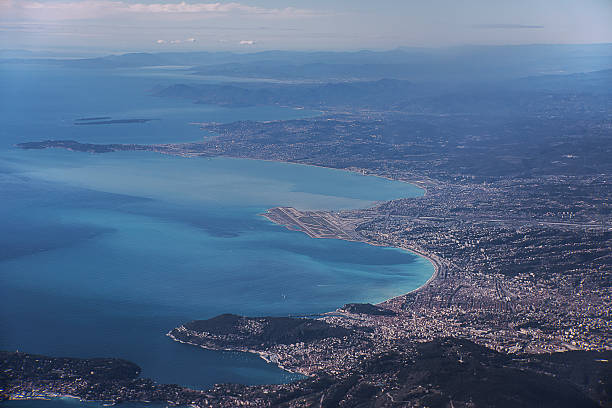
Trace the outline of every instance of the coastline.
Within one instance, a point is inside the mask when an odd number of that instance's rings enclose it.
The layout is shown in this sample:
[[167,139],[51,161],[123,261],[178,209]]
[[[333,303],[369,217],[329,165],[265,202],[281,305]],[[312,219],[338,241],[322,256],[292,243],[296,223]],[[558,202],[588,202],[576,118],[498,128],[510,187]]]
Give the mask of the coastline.
[[[296,231],[304,233],[314,239],[336,239],[351,242],[361,242],[369,245],[388,248],[392,248],[410,252],[411,253],[425,259],[431,263],[434,268],[432,275],[420,286],[407,292],[379,302],[376,304],[381,304],[393,299],[409,294],[418,292],[427,286],[439,276],[440,270],[443,267],[442,260],[435,255],[418,248],[411,246],[402,247],[400,246],[390,246],[383,243],[375,242],[365,239],[355,239],[336,236],[332,238],[313,236],[306,231],[292,225],[285,224],[275,220],[271,215],[271,211],[280,208],[278,207],[268,208],[264,213],[258,214],[276,225],[283,227],[291,231]],[[327,210],[321,211],[326,212]]]
[[[106,400],[87,400],[77,396],[66,394],[51,394],[44,394],[27,396],[17,395],[11,395],[6,402],[15,401],[26,401],[33,400],[48,401],[68,399],[73,400],[77,402],[84,403],[97,403],[103,406],[111,406],[116,405],[110,401]],[[0,405],[3,401],[0,401]]]
[[178,339],[170,332],[165,335],[174,341],[179,343],[197,347],[207,350],[216,351],[234,352],[241,353],[247,353],[254,354],[258,356],[267,363],[276,365],[280,369],[292,374],[296,374],[304,376],[309,378],[310,375],[300,372],[296,370],[292,370],[286,367],[279,363],[272,357],[273,355],[272,353],[250,349],[237,349],[223,348],[209,347],[191,342],[186,341]]
[[414,249],[415,248],[409,248],[407,250],[416,254],[428,260],[434,267],[434,271],[431,276],[424,284],[417,288],[400,296],[404,296],[408,294],[416,293],[422,290],[431,284],[435,280],[439,277],[440,270],[442,266],[441,261],[439,261],[438,257],[432,254],[427,253],[423,251]]
[[[172,152],[157,152],[163,154],[175,155],[189,158],[198,157],[202,157],[213,158],[218,157],[222,158],[239,159],[262,161],[267,162],[282,163],[294,165],[307,166],[320,168],[328,170],[334,170],[358,174],[358,175],[375,177],[391,181],[409,184],[423,191],[423,194],[417,197],[424,197],[428,194],[427,182],[422,180],[416,180],[398,179],[370,172],[371,170],[363,168],[339,168],[326,166],[322,165],[290,161],[249,157],[224,155],[221,154],[209,156],[195,154],[192,156],[185,156]],[[398,197],[397,199],[401,199],[406,197]],[[156,152],[158,151],[150,150]]]
[[[401,247],[387,246],[383,244],[366,240],[351,240],[343,238],[334,238],[348,241],[361,242],[374,246],[393,248],[410,252],[425,259],[430,262],[434,269],[432,275],[420,286],[405,293],[389,298],[375,304],[378,305],[384,305],[398,298],[419,292],[429,286],[439,277],[442,266],[442,262],[434,255],[417,248],[411,247]],[[410,181],[397,179],[373,173],[364,174],[359,172],[364,169],[333,168],[321,165],[278,160],[222,155],[205,156],[193,155],[186,158],[206,157],[208,158],[223,157],[221,158],[256,160],[269,162],[284,163],[294,165],[310,166],[359,174],[376,177],[388,180],[410,184],[415,187],[423,191],[423,193],[415,198],[420,198],[425,197],[428,193],[427,182],[423,180]],[[267,363],[273,363],[279,368],[289,373],[293,374],[308,375],[295,370],[288,369],[278,362],[276,358],[271,358],[271,353],[248,349],[234,349],[214,348],[180,340],[176,338],[169,331],[166,336],[180,343],[199,347],[208,350],[218,351],[245,352],[257,355]],[[266,209],[266,213],[258,214],[271,222],[279,226],[284,227],[290,230],[295,230],[288,226],[275,221],[269,217],[269,211],[276,207]],[[156,152],[163,154],[186,156],[172,152]],[[336,313],[338,309],[335,310],[320,314],[323,316]],[[372,208],[376,206],[376,202],[373,206],[366,208]],[[406,197],[399,197],[395,199],[401,199]],[[296,230],[305,233],[304,231]]]
[[[419,292],[433,283],[440,275],[440,273],[444,266],[441,260],[436,255],[428,253],[420,248],[391,246],[365,239],[353,239],[336,236],[329,238],[355,242],[361,242],[369,245],[397,249],[408,252],[425,259],[433,266],[433,271],[430,277],[422,284],[418,287],[406,292],[381,301],[374,304],[383,306],[390,303],[395,299]],[[274,364],[279,368],[289,373],[303,375],[307,377],[312,375],[307,373],[302,372],[298,369],[289,369],[279,362],[274,353],[243,348],[230,348],[212,347],[178,339],[170,331],[165,335],[173,340],[180,343],[198,347],[208,350],[218,351],[241,352],[255,354],[267,363]],[[324,237],[314,237],[305,231],[277,221],[270,216],[270,211],[277,207],[267,209],[265,213],[258,214],[278,226],[294,231],[298,231],[304,233],[312,238],[319,239],[329,239]],[[321,319],[333,314],[338,313],[338,309],[319,314]],[[409,183],[406,181],[396,180],[377,175],[371,175],[373,176],[387,179],[393,181],[399,181]],[[421,188],[425,193],[417,198],[423,197],[427,192],[426,188]],[[344,171],[353,172],[355,170],[344,169],[336,169]],[[299,164],[301,163],[284,162],[280,163]],[[315,166],[327,169],[331,169],[323,166]],[[280,162],[273,160],[266,160],[272,162]],[[326,212],[330,210],[322,210],[322,212]],[[307,166],[311,166],[308,164],[301,164]],[[238,158],[236,157],[227,157],[230,158]],[[249,159],[252,160],[260,160],[258,159]]]
[[[427,181],[421,180],[415,182],[393,178],[375,173],[362,173],[363,169],[353,168],[339,168],[329,167],[321,165],[278,160],[263,159],[248,157],[217,155],[210,156],[197,154],[193,155],[185,155],[177,152],[163,151],[158,151],[151,149],[150,152],[190,158],[211,158],[218,157],[223,158],[255,160],[282,163],[294,165],[310,166],[317,167],[328,170],[334,170],[353,173],[358,175],[378,177],[390,181],[397,181],[409,184],[415,187],[419,194],[413,198],[422,198],[428,194]],[[386,245],[385,244],[364,239],[355,239],[354,242],[362,242],[374,246],[394,248],[410,252],[426,259],[431,263],[434,269],[430,277],[420,286],[409,291],[378,302],[377,305],[383,305],[397,298],[422,290],[438,278],[441,264],[435,255],[429,254],[417,248],[407,247],[398,247]],[[245,352],[255,354],[268,363],[272,363],[288,373],[309,376],[298,370],[288,368],[279,363],[274,353],[249,349],[235,349],[207,347],[189,342],[182,341],[167,333],[166,335],[176,342],[216,351]],[[283,226],[268,217],[264,214],[260,214],[268,219],[278,225]],[[336,310],[320,314],[323,316],[337,312]],[[364,208],[375,208],[378,202],[374,202],[372,206]],[[336,239],[349,240],[338,236]],[[397,197],[396,199],[401,199],[406,197]],[[338,305],[339,309],[343,305]]]
[[[267,363],[275,365],[288,373],[301,375],[306,377],[310,377],[313,375],[294,369],[287,368],[274,357],[274,353],[269,352],[243,348],[237,348],[233,349],[229,348],[212,347],[178,339],[169,331],[166,336],[179,343],[197,347],[207,350],[216,351],[237,352],[255,354]],[[419,249],[411,247],[404,248],[402,247],[393,247],[387,246],[387,248],[393,248],[407,251],[423,258],[430,262],[434,269],[432,274],[425,283],[418,287],[405,293],[389,298],[374,304],[378,306],[383,306],[390,303],[394,300],[408,295],[417,293],[430,285],[440,276],[440,272],[443,267],[441,260],[436,256]],[[339,313],[339,309],[323,313],[320,314],[320,319],[324,319],[325,317]],[[362,242],[369,245],[383,247],[384,245],[363,240],[353,242]],[[282,225],[270,220],[277,225]]]

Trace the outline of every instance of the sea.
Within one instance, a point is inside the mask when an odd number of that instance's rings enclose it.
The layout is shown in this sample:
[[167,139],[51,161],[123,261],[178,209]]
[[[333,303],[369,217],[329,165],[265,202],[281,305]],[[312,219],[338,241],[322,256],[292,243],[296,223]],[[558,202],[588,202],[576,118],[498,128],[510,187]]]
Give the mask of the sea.
[[[269,161],[229,158],[188,158],[148,152],[86,153],[58,149],[22,150],[14,146],[22,141],[69,140],[92,143],[164,143],[200,141],[212,135],[200,129],[199,122],[216,122],[284,120],[318,116],[321,112],[273,106],[235,108],[195,104],[189,100],[153,97],[153,90],[170,84],[209,81],[170,67],[129,69],[72,69],[55,65],[0,63],[0,349],[56,356],[125,358],[142,366],[142,375],[164,383],[173,383],[204,390],[217,383],[261,384],[290,382],[300,377],[248,353],[210,351],[172,341],[165,334],[184,322],[230,312],[250,316],[283,316],[329,312],[349,302],[378,302],[407,292],[424,284],[433,273],[433,266],[425,259],[407,251],[333,239],[315,239],[273,223],[260,215],[274,206],[332,210],[364,208],[385,200],[423,195],[423,190],[411,184],[338,170]],[[49,401],[10,401],[1,406],[50,408],[97,406],[68,398]],[[78,119],[97,117],[117,119],[154,119],[149,122],[77,126]]]

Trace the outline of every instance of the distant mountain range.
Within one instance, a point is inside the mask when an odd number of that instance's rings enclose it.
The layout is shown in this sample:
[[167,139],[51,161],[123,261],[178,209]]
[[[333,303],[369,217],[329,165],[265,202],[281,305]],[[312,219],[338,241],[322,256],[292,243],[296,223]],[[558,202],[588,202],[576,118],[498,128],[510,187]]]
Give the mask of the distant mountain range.
[[[68,59],[46,58],[44,62],[80,68],[126,68],[150,66],[184,66],[199,75],[284,79],[304,79],[325,81],[338,80],[373,80],[386,78],[403,79],[415,81],[460,81],[508,79],[543,74],[588,72],[612,68],[612,44],[595,44],[591,45],[533,45],[511,46],[469,46],[433,49],[419,48],[403,48],[387,51],[324,52],[284,51],[269,51],[253,53],[209,52],[193,52],[131,53],[92,58]],[[0,50],[0,62],[41,63],[40,55],[21,50]]]
[[291,85],[259,84],[205,84],[195,85],[177,84],[157,91],[154,95],[166,97],[176,97],[192,99],[199,103],[236,106],[269,105],[304,106],[312,107],[350,106],[387,106],[399,97],[406,95],[417,89],[411,82],[391,79],[383,79],[378,81],[368,82],[353,82]]
[[[383,79],[374,81],[286,84],[240,82],[216,84],[178,84],[153,90],[155,96],[191,99],[198,103],[231,106],[276,105],[329,109],[336,108],[402,110],[406,112],[448,114],[479,112],[483,114],[503,114],[521,112],[532,114],[562,114],[567,108],[560,110],[560,106],[572,105],[582,115],[602,107],[612,107],[612,69],[583,74],[557,75],[543,75],[492,82],[476,85],[472,84],[416,83],[409,81],[393,79]],[[551,100],[551,95],[561,96]]]

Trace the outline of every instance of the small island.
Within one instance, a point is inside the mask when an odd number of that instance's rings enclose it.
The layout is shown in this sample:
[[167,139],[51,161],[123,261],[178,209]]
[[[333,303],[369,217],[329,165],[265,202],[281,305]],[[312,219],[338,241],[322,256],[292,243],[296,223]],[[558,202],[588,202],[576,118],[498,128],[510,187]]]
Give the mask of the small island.
[[146,123],[157,119],[144,118],[124,119],[112,119],[112,117],[93,117],[89,118],[82,118],[74,120],[74,125],[98,125],[121,124]]
[[87,117],[75,119],[75,122],[88,121],[96,121],[112,119],[112,117],[108,116],[100,116],[98,117]]

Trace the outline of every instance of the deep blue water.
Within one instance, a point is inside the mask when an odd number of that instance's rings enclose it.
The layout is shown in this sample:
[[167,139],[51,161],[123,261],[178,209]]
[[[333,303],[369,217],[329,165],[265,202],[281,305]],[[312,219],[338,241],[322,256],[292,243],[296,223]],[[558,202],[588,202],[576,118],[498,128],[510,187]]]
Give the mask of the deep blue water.
[[[264,383],[289,381],[296,377],[250,354],[208,351],[170,341],[164,334],[180,323],[228,312],[249,315],[280,315],[331,311],[347,302],[378,302],[418,287],[430,277],[434,269],[428,261],[401,250],[335,240],[318,240],[273,224],[258,214],[275,205],[328,209],[367,207],[376,201],[422,194],[412,185],[330,169],[253,160],[184,158],[141,152],[126,152],[97,155],[58,150],[22,151],[11,146],[16,142],[46,139],[72,139],[91,142],[169,142],[198,140],[206,135],[189,122],[285,119],[317,114],[275,107],[236,109],[194,105],[186,101],[155,98],[146,92],[155,85],[176,82],[171,72],[99,71],[78,71],[9,65],[0,67],[0,226],[0,349],[63,356],[102,356],[127,358],[143,367],[143,376],[203,389],[219,382]],[[120,118],[148,117],[160,119],[149,123],[99,126],[74,126],[73,119],[92,116],[110,116]],[[13,406],[63,407],[75,401],[11,402]]]

